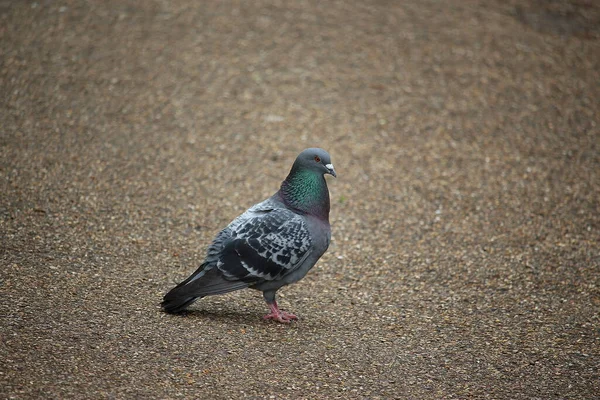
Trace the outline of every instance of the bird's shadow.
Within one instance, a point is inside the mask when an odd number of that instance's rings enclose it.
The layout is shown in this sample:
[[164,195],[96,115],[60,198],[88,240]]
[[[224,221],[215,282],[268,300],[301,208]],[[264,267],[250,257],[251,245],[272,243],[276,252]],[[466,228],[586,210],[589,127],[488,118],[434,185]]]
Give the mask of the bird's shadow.
[[221,310],[192,309],[190,310],[186,310],[179,314],[174,315],[183,318],[191,318],[201,320],[206,320],[224,322],[231,324],[246,325],[263,325],[269,322],[262,320],[260,313],[247,311]]
[[250,326],[257,327],[264,327],[269,325],[283,327],[296,327],[304,326],[319,330],[328,328],[321,323],[311,320],[312,321],[304,320],[301,316],[299,321],[294,321],[288,324],[282,324],[274,321],[264,320],[262,317],[264,313],[254,310],[250,311],[230,310],[191,309],[188,309],[178,314],[172,315],[173,317],[186,318],[202,321],[223,323],[233,326],[246,327]]

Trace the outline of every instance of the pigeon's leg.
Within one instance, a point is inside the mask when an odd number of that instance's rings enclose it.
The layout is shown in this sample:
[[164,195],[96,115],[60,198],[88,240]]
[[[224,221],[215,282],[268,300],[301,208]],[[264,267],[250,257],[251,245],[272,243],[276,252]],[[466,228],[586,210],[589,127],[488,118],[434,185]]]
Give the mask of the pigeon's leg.
[[298,320],[297,316],[291,313],[286,312],[279,309],[277,303],[275,299],[275,291],[266,291],[262,293],[269,307],[271,312],[263,317],[263,319],[268,320],[274,320],[281,323],[289,323],[293,320]]

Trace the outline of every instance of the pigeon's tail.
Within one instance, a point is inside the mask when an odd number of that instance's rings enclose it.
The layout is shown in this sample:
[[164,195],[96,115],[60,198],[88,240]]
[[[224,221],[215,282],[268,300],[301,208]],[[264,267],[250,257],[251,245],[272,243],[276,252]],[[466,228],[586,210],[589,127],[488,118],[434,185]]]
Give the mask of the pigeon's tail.
[[222,294],[249,287],[249,283],[244,282],[237,280],[231,281],[225,279],[220,271],[214,265],[207,263],[203,263],[192,275],[168,292],[164,297],[161,305],[166,313],[177,313],[181,312],[199,298],[212,295]]

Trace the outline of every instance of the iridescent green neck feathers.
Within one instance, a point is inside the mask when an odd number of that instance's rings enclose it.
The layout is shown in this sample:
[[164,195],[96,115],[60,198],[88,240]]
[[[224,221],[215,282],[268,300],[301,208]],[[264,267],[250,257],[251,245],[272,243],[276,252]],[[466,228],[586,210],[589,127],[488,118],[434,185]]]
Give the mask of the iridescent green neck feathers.
[[292,168],[292,170],[284,182],[283,180],[280,190],[280,194],[285,204],[292,208],[304,213],[314,215],[328,221],[330,206],[329,191],[323,174],[308,169]]

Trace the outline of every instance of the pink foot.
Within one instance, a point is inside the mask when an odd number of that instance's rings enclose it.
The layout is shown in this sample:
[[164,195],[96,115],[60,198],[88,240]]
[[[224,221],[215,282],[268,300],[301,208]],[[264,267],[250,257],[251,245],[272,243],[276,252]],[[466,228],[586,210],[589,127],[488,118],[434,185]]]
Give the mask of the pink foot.
[[276,302],[269,305],[271,312],[263,317],[263,319],[268,320],[274,320],[281,323],[289,323],[293,320],[298,320],[298,317],[294,314],[279,310]]

